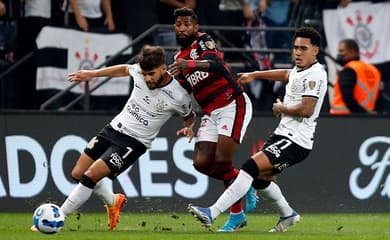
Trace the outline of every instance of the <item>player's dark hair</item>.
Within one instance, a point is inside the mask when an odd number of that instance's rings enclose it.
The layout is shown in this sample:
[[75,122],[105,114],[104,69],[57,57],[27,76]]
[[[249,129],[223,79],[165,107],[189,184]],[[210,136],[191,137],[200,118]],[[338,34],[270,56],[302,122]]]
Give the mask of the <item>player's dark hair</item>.
[[355,53],[359,54],[359,46],[357,42],[353,39],[345,39],[340,42],[343,43],[344,43],[346,49],[350,51],[354,51]]
[[313,28],[311,27],[302,27],[300,28],[299,28],[295,31],[294,40],[299,37],[305,38],[309,38],[311,42],[311,44],[319,47],[321,44],[321,36],[319,32]]
[[147,71],[149,71],[161,66],[161,65],[165,64],[166,55],[165,51],[162,47],[156,46],[145,45],[141,50],[137,57],[137,63],[139,63],[142,70]]
[[175,21],[179,16],[181,17],[186,16],[190,16],[193,22],[196,23],[198,22],[198,18],[196,13],[191,8],[185,7],[181,7],[183,8],[179,8],[175,9],[173,14]]

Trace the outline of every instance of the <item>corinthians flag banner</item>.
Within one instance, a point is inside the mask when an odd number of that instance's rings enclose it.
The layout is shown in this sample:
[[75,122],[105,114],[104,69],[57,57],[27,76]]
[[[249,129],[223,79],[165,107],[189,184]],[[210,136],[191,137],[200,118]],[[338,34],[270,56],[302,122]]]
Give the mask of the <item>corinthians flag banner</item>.
[[338,43],[341,39],[350,38],[355,39],[359,44],[361,59],[364,61],[371,63],[382,63],[390,60],[390,29],[389,25],[390,21],[390,2],[373,4],[369,2],[361,2],[357,3],[351,3],[345,8],[341,8],[334,10],[324,10],[323,17],[324,28],[327,42],[331,55],[335,57],[337,55]]
[[[126,34],[107,34],[84,32],[76,30],[63,28],[49,27],[44,27],[37,38],[36,42],[38,47],[38,52],[36,57],[37,71],[36,90],[47,89],[66,89],[71,84],[67,80],[67,75],[72,72],[82,69],[94,69],[104,62],[108,58],[118,52],[129,44],[131,40]],[[106,84],[94,91],[91,95],[125,95],[129,94],[129,77],[113,78]],[[71,90],[75,93],[84,93],[84,84],[80,84]],[[92,88],[105,78],[96,78],[89,81],[90,88]],[[132,53],[130,49],[126,54]]]

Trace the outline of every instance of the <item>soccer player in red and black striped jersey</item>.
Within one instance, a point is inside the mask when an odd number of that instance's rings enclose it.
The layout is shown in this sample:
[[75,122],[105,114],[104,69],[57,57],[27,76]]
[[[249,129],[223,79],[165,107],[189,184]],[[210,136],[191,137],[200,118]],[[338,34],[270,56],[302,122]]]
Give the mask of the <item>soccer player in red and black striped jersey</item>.
[[[193,94],[204,113],[197,134],[194,156],[194,167],[199,171],[213,178],[224,181],[225,187],[229,186],[239,173],[238,169],[233,166],[233,156],[238,146],[242,141],[248,125],[252,117],[252,105],[248,97],[241,89],[236,78],[224,61],[222,53],[218,50],[214,41],[210,35],[199,32],[197,16],[191,8],[177,8],[174,12],[175,21],[174,25],[177,42],[181,47],[175,58],[174,63],[169,66],[169,72],[177,77],[184,87]],[[232,232],[246,225],[246,217],[240,200],[232,206],[228,221],[218,230],[224,232]],[[250,190],[248,196],[247,207],[253,209],[257,201],[255,190]]]

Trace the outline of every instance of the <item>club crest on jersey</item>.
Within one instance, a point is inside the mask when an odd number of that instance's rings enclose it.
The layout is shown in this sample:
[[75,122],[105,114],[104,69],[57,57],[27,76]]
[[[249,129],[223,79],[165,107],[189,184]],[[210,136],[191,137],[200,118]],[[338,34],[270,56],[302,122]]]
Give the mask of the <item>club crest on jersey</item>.
[[169,105],[167,104],[166,104],[164,100],[159,99],[156,105],[155,106],[155,110],[158,112],[164,112],[165,107]]
[[199,56],[196,49],[191,49],[190,56],[189,54],[190,58],[192,58],[194,60],[198,58]]

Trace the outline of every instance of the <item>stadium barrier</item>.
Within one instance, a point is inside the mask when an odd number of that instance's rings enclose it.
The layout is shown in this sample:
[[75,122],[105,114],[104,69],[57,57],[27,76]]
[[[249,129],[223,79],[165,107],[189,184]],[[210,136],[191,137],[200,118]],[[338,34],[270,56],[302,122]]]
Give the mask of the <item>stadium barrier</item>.
[[[338,117],[325,115],[320,118],[315,138],[314,150],[306,161],[287,170],[276,180],[293,207],[302,212],[388,212],[390,208],[389,200],[390,194],[390,138],[389,117]],[[22,212],[31,211],[41,203],[48,201],[61,204],[74,186],[69,176],[71,169],[90,137],[94,134],[112,118],[112,114],[75,112],[43,112],[0,112],[0,203],[2,212]],[[176,129],[182,125],[180,118],[173,118],[162,130],[149,151],[140,158],[138,162],[113,182],[107,181],[115,191],[125,193],[129,199],[124,211],[137,212],[179,212],[186,211],[186,206],[189,202],[201,205],[207,205],[215,201],[223,189],[222,184],[199,173],[193,168],[191,159],[194,142],[188,143],[187,138],[175,136]],[[236,166],[240,166],[249,156],[261,146],[278,122],[272,115],[254,116],[247,133],[244,142],[237,153]],[[103,211],[101,200],[93,196],[81,210],[90,212]],[[262,201],[256,211],[261,212],[273,211],[267,201]]]

